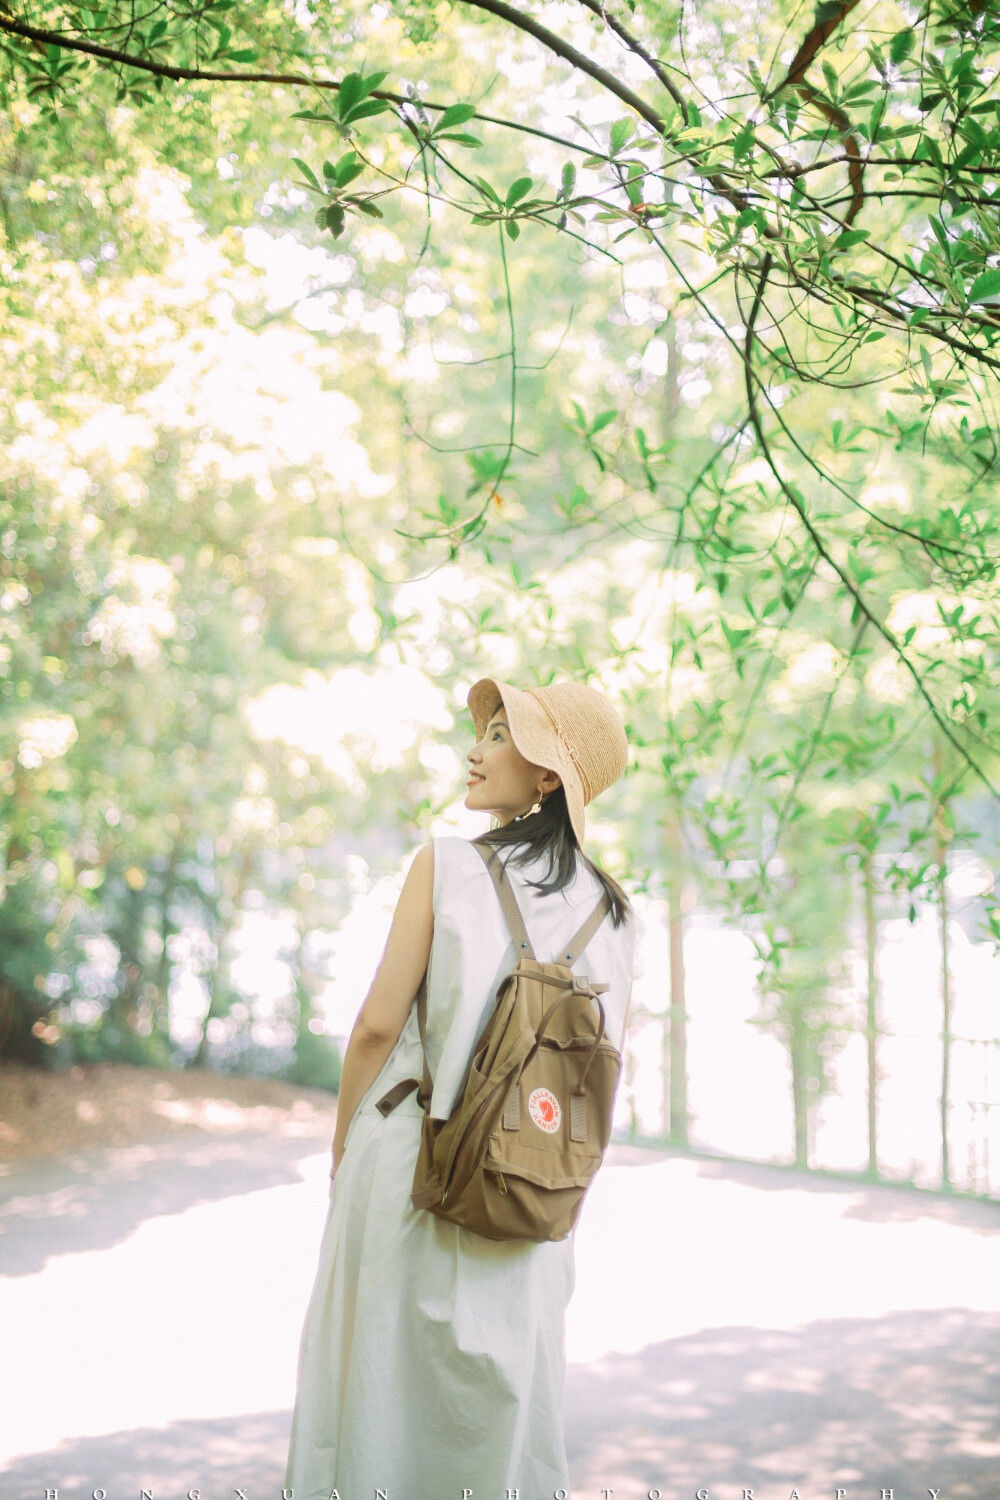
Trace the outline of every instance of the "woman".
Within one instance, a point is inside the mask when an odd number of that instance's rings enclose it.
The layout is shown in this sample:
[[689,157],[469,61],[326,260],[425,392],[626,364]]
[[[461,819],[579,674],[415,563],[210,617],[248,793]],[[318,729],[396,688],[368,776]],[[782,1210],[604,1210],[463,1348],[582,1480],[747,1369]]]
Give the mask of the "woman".
[[[461,1094],[478,1037],[491,1013],[499,983],[518,961],[489,872],[467,839],[439,838],[418,851],[407,874],[378,971],[355,1023],[344,1058],[334,1142],[331,1197],[317,1276],[302,1335],[297,1392],[285,1485],[297,1500],[417,1500],[503,1500],[517,1490],[518,1500],[564,1500],[570,1490],[563,1433],[564,1314],[574,1283],[573,1238],[541,1243],[489,1240],[411,1205],[410,1195],[421,1130],[422,1108],[412,1093],[386,1118],[374,1106],[396,1082],[422,1076],[422,1055],[414,998],[427,968],[427,1054],[433,1085],[428,1114],[445,1120]],[[629,904],[621,888],[582,854],[585,804],[624,773],[628,756],[624,730],[612,705],[591,687],[572,683],[522,690],[485,678],[468,695],[478,741],[471,751],[466,807],[493,814],[498,826],[481,838],[499,848],[538,958],[555,958],[605,889],[612,908],[585,950],[583,971],[609,986],[604,1001],[608,1037],[622,1050],[636,937]]]

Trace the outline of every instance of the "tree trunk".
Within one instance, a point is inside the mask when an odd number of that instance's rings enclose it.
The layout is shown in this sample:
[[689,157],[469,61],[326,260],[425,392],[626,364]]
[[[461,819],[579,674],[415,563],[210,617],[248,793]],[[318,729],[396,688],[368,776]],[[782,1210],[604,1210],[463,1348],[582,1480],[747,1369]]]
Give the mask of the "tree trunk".
[[[688,1118],[686,1052],[686,1001],[683,941],[683,839],[679,815],[675,807],[669,806],[666,819],[667,895],[669,946],[670,1004],[664,1027],[662,1057],[662,1114],[664,1135],[684,1145],[688,1145]],[[676,319],[671,311],[659,328],[667,348],[667,365],[664,382],[663,437],[666,442],[674,438],[679,410],[679,355]],[[672,186],[667,187],[667,197],[672,200]]]
[[664,1139],[670,1137],[670,1110],[671,1090],[670,1086],[671,1066],[671,1017],[669,1008],[663,1018],[661,1038],[661,1132]]
[[215,963],[207,981],[209,992],[209,1004],[203,1020],[198,1047],[186,1066],[191,1067],[207,1067],[211,1050],[207,1032],[211,1019],[221,1016],[228,1007],[228,1001],[223,1003],[223,988],[218,981],[230,933],[239,917],[242,901],[253,867],[252,857],[245,852],[240,859],[235,888],[231,895],[231,914],[227,922],[217,924],[213,935],[216,951]]
[[941,1181],[943,1189],[951,1187],[948,1120],[949,1108],[951,1031],[951,1007],[952,1001],[950,967],[950,953],[948,929],[949,915],[946,880],[947,876],[947,845],[942,841],[939,845],[939,857],[938,896],[940,927],[941,960],[942,1042],[942,1062],[940,1108],[941,1165]]
[[868,1130],[868,1174],[874,1177],[878,1175],[877,1144],[877,1081],[878,997],[876,963],[877,953],[877,924],[875,910],[875,887],[873,863],[873,850],[865,850],[863,861],[864,903],[867,970],[866,1001],[866,1034],[868,1087],[867,1098]]
[[164,873],[160,909],[160,928],[161,948],[151,988],[153,998],[152,1015],[153,1030],[170,1043],[170,1001],[169,992],[172,973],[172,965],[169,955],[169,940],[177,932],[170,916],[170,906],[176,883],[176,869],[179,847],[176,841],[172,846]]
[[791,1065],[794,1125],[795,1166],[808,1169],[809,1155],[808,1125],[809,1121],[809,1101],[804,1053],[805,1049],[803,1031],[801,1026],[793,1022],[790,1027],[789,1052]]
[[637,1138],[639,1127],[635,1088],[635,1078],[636,1066],[634,1054],[626,1039],[624,1046],[623,1066],[624,1082],[628,1100],[630,1116],[629,1121],[629,1134],[632,1141]]
[[30,789],[27,774],[19,761],[15,759],[12,775],[14,789],[9,802],[9,812],[6,820],[11,831],[4,854],[7,869],[26,858],[28,853],[28,844],[24,837],[30,797]]
[[682,870],[683,842],[680,820],[675,810],[670,809],[667,821],[669,956],[670,983],[669,1060],[669,1137],[684,1145],[688,1144],[688,1114],[686,1052],[686,978],[683,947],[684,933],[683,898],[684,891]]
[[[948,857],[951,838],[945,805],[938,795],[934,811],[935,857],[938,870],[937,889],[941,953],[940,968],[940,985],[942,1009],[942,1061],[940,1102],[941,1188],[951,1188],[949,1140],[949,1112],[952,992],[950,969],[950,951],[948,930],[949,910],[947,891]],[[940,787],[942,776],[942,761],[940,747],[935,745],[934,757],[935,783]]]

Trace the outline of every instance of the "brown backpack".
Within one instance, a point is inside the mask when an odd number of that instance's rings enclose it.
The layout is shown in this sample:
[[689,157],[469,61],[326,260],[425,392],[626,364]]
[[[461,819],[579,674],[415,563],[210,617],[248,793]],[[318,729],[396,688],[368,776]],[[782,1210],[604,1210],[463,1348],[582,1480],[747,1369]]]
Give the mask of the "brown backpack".
[[401,1080],[376,1105],[385,1117],[414,1089],[425,1112],[411,1198],[412,1205],[494,1240],[548,1241],[566,1239],[578,1219],[584,1194],[601,1163],[610,1138],[614,1100],[622,1066],[621,1054],[605,1038],[605,1013],[599,995],[609,989],[571,970],[611,906],[606,892],[558,961],[540,962],[535,957],[504,865],[491,845],[472,842],[489,869],[521,959],[499,986],[495,1008],[478,1039],[465,1089],[446,1121],[428,1116],[432,1083],[426,1057],[426,975],[416,998],[424,1060],[422,1080]]

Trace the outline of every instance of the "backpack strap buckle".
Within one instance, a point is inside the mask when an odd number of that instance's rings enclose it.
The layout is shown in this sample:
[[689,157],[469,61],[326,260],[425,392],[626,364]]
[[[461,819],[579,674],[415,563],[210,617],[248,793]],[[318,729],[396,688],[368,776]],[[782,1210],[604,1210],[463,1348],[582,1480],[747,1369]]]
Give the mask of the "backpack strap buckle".
[[396,1107],[416,1089],[418,1093],[418,1101],[423,1104],[420,1094],[420,1081],[414,1078],[400,1081],[387,1091],[377,1102],[375,1107],[385,1119]]
[[571,984],[572,993],[585,995],[591,998],[596,998],[600,994],[605,993],[610,988],[607,983],[592,982],[587,975],[581,975],[571,974]]

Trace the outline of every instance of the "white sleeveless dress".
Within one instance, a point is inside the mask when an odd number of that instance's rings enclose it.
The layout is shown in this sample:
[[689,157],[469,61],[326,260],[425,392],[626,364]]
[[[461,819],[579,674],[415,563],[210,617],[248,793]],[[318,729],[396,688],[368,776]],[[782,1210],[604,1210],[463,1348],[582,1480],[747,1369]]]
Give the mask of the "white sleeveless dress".
[[[563,1434],[564,1318],[574,1283],[573,1237],[543,1244],[491,1241],[412,1207],[410,1194],[423,1114],[413,1094],[384,1119],[374,1104],[395,1081],[422,1074],[420,1039],[414,1005],[393,1051],[354,1114],[332,1187],[318,1270],[301,1337],[297,1390],[285,1483],[302,1500],[371,1500],[382,1490],[388,1500],[460,1500],[465,1489],[477,1500],[503,1500],[508,1488],[524,1500],[547,1500],[570,1487]],[[492,1010],[498,984],[518,960],[490,876],[480,855],[461,837],[434,839],[434,929],[427,982],[427,1051],[434,1086],[430,1114],[446,1119],[460,1094],[477,1039]],[[542,896],[525,885],[548,870],[546,858],[508,871],[538,959],[553,960],[582,924],[600,894],[600,883],[581,863],[567,890]],[[608,915],[573,969],[610,986],[603,998],[609,1036],[621,1048],[632,976],[636,922],[615,930]]]

